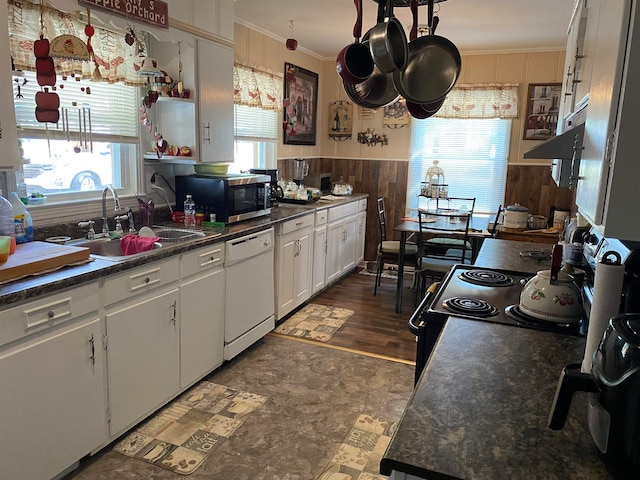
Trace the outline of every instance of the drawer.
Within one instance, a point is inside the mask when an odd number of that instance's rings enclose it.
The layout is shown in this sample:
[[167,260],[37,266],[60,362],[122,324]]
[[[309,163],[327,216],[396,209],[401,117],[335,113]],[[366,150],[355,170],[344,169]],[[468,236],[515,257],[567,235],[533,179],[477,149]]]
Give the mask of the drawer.
[[185,253],[182,257],[180,262],[181,276],[183,278],[197,273],[207,271],[217,267],[221,267],[224,263],[224,259],[225,243],[219,243],[209,246]]
[[315,224],[316,226],[320,226],[326,224],[328,220],[328,208],[327,208],[316,211],[315,218]]
[[0,346],[27,336],[61,324],[72,319],[76,319],[93,311],[99,311],[99,289],[97,281],[49,295],[2,310],[0,314]]
[[329,220],[330,222],[352,215],[357,213],[359,205],[357,201],[346,204],[330,208],[329,211]]
[[367,200],[366,198],[364,199],[360,199],[358,202],[358,211],[366,211],[367,207]]
[[314,225],[314,217],[313,212],[304,216],[293,219],[283,223],[280,229],[280,235],[284,235],[300,229],[302,229],[310,226],[313,227]]
[[119,274],[107,277],[103,288],[104,292],[104,296],[105,306],[118,302],[172,283],[178,280],[179,276],[179,262],[178,257],[151,263],[147,266],[135,268]]

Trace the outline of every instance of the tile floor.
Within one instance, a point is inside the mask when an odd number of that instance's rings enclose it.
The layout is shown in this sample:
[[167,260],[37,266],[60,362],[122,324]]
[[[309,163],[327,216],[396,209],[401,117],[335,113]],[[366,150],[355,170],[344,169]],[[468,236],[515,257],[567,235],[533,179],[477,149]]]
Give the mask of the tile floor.
[[111,445],[81,462],[80,467],[65,478],[79,480],[167,479],[284,480],[316,480],[331,460],[360,413],[393,421],[398,421],[413,390],[413,366],[282,338],[268,336],[206,378],[212,382],[267,397],[267,401],[192,475],[184,476],[114,452]]

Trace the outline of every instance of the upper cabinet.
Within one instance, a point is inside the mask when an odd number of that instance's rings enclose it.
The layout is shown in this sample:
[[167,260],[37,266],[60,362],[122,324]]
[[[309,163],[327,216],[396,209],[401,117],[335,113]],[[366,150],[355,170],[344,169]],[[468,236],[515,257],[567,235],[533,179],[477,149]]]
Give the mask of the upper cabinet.
[[[234,36],[234,13],[233,0],[166,0],[169,6],[169,15],[170,19],[186,24],[190,25],[207,33],[233,42]],[[180,28],[174,21],[173,26]]]
[[600,226],[604,235],[629,240],[640,240],[640,225],[629,217],[630,208],[636,208],[640,203],[640,192],[638,188],[637,145],[637,112],[640,107],[640,60],[640,12],[631,0],[612,2],[589,0],[589,8],[594,7],[599,10],[590,86],[588,108],[576,198],[579,211],[594,225]]
[[15,170],[19,168],[20,160],[16,122],[13,100],[13,81],[9,43],[8,30],[8,12],[6,3],[0,10],[0,146],[2,150],[0,157],[0,169]]

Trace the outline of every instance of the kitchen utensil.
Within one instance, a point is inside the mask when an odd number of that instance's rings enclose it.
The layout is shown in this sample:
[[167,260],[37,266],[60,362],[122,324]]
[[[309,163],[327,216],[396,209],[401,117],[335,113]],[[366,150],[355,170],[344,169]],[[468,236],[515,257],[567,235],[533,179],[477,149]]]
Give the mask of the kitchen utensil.
[[433,15],[433,0],[428,2],[428,24],[429,34],[422,36],[411,41],[408,47],[408,60],[405,69],[393,71],[393,81],[397,90],[406,100],[420,104],[434,102],[443,98],[453,87],[457,81],[461,70],[461,56],[456,46],[449,40],[444,37],[435,35],[434,29],[438,22]]
[[576,391],[590,392],[588,400],[588,424],[593,441],[605,460],[621,474],[619,478],[635,478],[640,464],[640,411],[637,407],[640,394],[640,325],[640,314],[621,314],[612,317],[593,356],[593,365],[591,373],[581,373],[581,364],[568,365],[563,369],[557,387],[548,422],[550,428],[556,430],[562,429],[565,423],[573,395]]
[[370,30],[369,45],[371,56],[376,65],[382,72],[387,73],[402,70],[407,66],[408,52],[407,38],[403,26],[393,15],[393,6],[394,0],[386,0],[385,9],[385,14],[386,20],[379,23]]
[[372,74],[374,67],[374,63],[370,53],[368,44],[359,43],[362,32],[362,0],[354,0],[357,15],[353,30],[354,43],[346,46],[338,53],[336,61],[336,69],[338,73],[344,81],[350,84],[355,84],[364,81]]
[[504,213],[503,220],[503,226],[509,228],[527,228],[529,217],[529,213],[528,208],[521,205],[517,203],[513,205],[507,206]]
[[519,307],[522,312],[534,318],[555,323],[568,324],[581,321],[583,309],[581,292],[571,276],[564,272],[560,272],[563,246],[556,244],[553,251],[551,270],[540,271],[526,283],[520,295]]

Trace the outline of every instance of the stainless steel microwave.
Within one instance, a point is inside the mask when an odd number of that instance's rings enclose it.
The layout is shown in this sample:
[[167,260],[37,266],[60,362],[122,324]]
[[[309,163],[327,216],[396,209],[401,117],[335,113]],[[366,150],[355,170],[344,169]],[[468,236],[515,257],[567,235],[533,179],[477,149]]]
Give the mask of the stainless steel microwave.
[[271,178],[267,175],[239,174],[229,175],[199,175],[175,176],[176,198],[176,210],[181,210],[187,194],[191,194],[196,206],[196,211],[204,213],[208,221],[210,214],[215,214],[217,222],[232,223],[264,215],[271,214],[270,183]]

